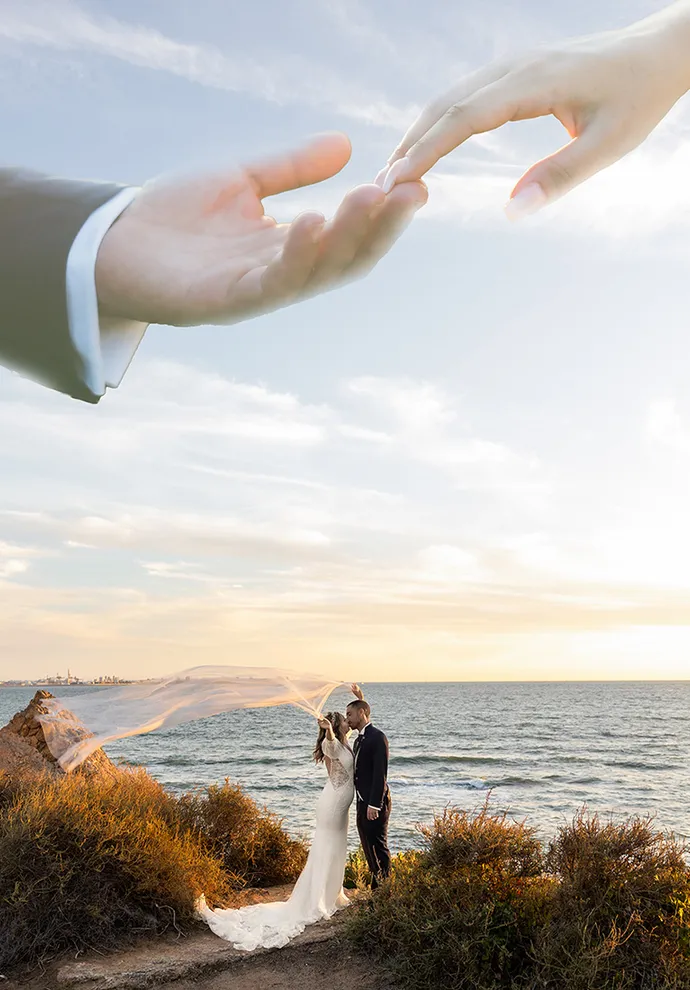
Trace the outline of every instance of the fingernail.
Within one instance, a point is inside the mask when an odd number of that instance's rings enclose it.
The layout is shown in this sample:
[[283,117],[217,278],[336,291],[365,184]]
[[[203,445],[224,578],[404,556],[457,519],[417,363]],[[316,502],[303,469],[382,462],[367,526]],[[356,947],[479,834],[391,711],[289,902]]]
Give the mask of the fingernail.
[[409,160],[406,156],[393,163],[389,169],[383,182],[382,188],[384,193],[388,194],[395,184],[398,179],[407,169],[409,165]]
[[504,212],[509,220],[514,221],[537,212],[547,203],[547,195],[539,183],[530,183],[524,187],[514,196],[507,203],[504,208]]
[[384,181],[387,174],[389,170],[389,166],[387,165],[379,171],[373,183],[380,187],[383,187]]

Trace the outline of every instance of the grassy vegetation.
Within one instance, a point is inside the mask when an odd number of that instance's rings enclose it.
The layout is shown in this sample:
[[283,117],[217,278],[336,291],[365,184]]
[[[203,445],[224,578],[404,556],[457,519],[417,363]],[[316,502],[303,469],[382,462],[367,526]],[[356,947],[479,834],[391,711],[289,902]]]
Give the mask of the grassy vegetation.
[[681,844],[655,830],[652,819],[631,818],[619,824],[581,811],[544,850],[529,826],[492,812],[487,804],[475,813],[449,808],[422,830],[423,849],[396,857],[390,882],[352,909],[347,930],[356,947],[387,963],[406,989],[440,986],[452,990],[678,990],[690,988],[690,873]]
[[343,885],[346,890],[364,889],[370,886],[371,880],[371,874],[363,852],[361,846],[356,851],[350,852],[347,859],[345,868]]
[[[384,961],[406,990],[439,986],[458,990],[690,990],[690,872],[683,847],[646,817],[608,822],[583,810],[545,848],[528,825],[493,812],[488,804],[473,812],[449,808],[420,830],[423,848],[396,856],[390,881],[371,896],[361,897],[346,915],[348,934],[357,949]],[[177,797],[168,793],[142,770],[126,768],[113,779],[39,776],[19,782],[0,777],[0,972],[45,961],[64,951],[104,950],[176,927],[185,931],[194,924],[194,901],[202,891],[212,905],[236,903],[242,888],[291,882],[299,875],[306,858],[305,846],[285,833],[279,819],[258,807],[239,787],[228,784]],[[360,849],[348,858],[344,885],[365,889],[370,878]]]
[[55,779],[43,775],[16,783],[0,777],[0,973],[22,964],[33,965],[67,950],[106,949],[127,943],[145,933],[158,934],[173,926],[188,928],[194,921],[194,903],[202,891],[211,905],[232,903],[234,893],[247,885],[260,886],[294,880],[305,864],[305,846],[289,837],[276,817],[261,809],[237,787],[228,784],[178,798],[166,792],[142,770],[129,769],[108,780],[70,776]]

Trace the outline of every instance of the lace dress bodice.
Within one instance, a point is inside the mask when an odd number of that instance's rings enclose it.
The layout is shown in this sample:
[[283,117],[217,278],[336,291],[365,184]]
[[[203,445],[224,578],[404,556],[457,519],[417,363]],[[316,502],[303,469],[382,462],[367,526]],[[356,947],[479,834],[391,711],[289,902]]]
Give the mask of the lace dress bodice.
[[328,772],[330,781],[334,789],[338,790],[344,787],[353,787],[354,773],[354,757],[352,751],[338,740],[330,740],[326,737],[322,744],[323,753],[329,760]]

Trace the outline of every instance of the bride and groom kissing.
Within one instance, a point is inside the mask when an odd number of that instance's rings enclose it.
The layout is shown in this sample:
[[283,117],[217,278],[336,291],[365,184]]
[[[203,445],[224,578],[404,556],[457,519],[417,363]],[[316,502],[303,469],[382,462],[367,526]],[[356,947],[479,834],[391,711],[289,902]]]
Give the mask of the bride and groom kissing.
[[[250,951],[259,947],[273,948],[285,945],[308,925],[329,917],[350,903],[343,889],[350,807],[356,799],[356,821],[362,848],[372,876],[372,887],[376,888],[389,874],[391,860],[387,838],[391,801],[387,778],[389,749],[386,735],[370,722],[370,707],[358,685],[352,684],[355,699],[347,706],[346,713],[330,712],[319,720],[319,734],[313,754],[316,764],[325,764],[328,776],[317,802],[314,833],[307,861],[288,900],[251,905],[237,909],[211,910],[201,896],[197,905],[198,914],[215,933],[239,949]],[[352,731],[358,733],[351,747],[349,740]]]

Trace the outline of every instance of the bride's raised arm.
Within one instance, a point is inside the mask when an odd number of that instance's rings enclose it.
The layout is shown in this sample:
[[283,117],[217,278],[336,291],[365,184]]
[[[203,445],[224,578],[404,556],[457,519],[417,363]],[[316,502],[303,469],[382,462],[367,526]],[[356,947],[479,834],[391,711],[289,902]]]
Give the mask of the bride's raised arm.
[[338,742],[331,719],[325,716],[317,719],[320,730],[313,756],[316,763],[325,762],[329,773],[331,769],[330,764],[331,760],[338,757]]

